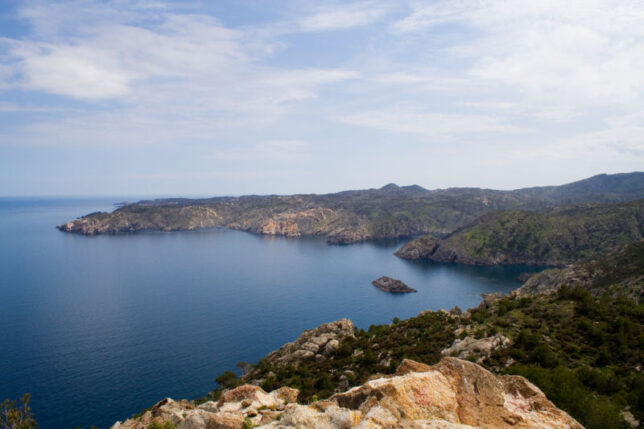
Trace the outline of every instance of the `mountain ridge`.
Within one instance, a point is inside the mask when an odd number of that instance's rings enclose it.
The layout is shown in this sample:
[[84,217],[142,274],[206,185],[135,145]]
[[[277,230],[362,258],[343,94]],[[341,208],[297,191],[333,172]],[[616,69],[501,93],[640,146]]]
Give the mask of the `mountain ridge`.
[[[128,233],[145,230],[159,230],[164,231],[189,230],[219,226],[260,234],[289,236],[314,235],[326,237],[330,244],[348,244],[366,240],[399,238],[425,234],[444,236],[490,212],[503,209],[520,209],[534,211],[548,210],[558,205],[574,202],[603,203],[644,198],[644,173],[636,172],[617,175],[601,175],[564,185],[563,191],[558,187],[542,187],[505,191],[474,188],[456,188],[429,190],[417,185],[401,186],[389,184],[378,189],[352,190],[329,194],[308,194],[201,198],[197,199],[171,198],[144,200],[121,207],[110,213],[94,213],[57,226],[62,231],[87,235]],[[615,192],[606,192],[610,185]]]

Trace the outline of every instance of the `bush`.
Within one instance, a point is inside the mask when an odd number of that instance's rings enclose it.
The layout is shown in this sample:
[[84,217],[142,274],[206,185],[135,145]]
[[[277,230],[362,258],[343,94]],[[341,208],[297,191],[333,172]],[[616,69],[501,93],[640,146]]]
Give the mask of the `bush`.
[[149,429],[176,429],[176,428],[175,424],[169,421],[168,421],[161,423],[157,421],[155,421],[150,424]]
[[234,388],[240,385],[240,381],[237,379],[237,375],[230,371],[226,371],[221,375],[214,380],[221,386],[225,388]]
[[29,404],[30,396],[29,394],[25,394],[20,400],[20,405],[17,405],[15,401],[7,399],[0,404],[0,428],[5,429],[29,429],[37,427],[37,423],[33,417]]

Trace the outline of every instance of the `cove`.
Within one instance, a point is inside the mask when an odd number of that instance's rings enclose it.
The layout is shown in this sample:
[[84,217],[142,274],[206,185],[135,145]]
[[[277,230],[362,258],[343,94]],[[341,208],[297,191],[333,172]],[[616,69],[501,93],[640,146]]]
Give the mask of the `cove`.
[[[255,362],[270,351],[297,337],[302,331],[332,320],[349,317],[359,328],[413,316],[426,309],[450,308],[457,305],[463,309],[478,305],[481,293],[512,290],[520,285],[515,279],[521,272],[538,270],[534,267],[474,267],[401,260],[392,254],[403,242],[364,243],[345,246],[328,246],[323,239],[267,237],[223,229],[168,233],[146,232],[127,235],[86,237],[58,232],[54,225],[96,210],[112,211],[114,199],[11,199],[0,199],[0,397],[17,398],[27,391],[32,394],[32,407],[41,429],[96,425],[104,429],[167,396],[178,398],[197,398],[215,387],[214,378],[240,361]],[[371,281],[383,275],[399,278],[419,293],[399,295],[386,294],[371,285]]]

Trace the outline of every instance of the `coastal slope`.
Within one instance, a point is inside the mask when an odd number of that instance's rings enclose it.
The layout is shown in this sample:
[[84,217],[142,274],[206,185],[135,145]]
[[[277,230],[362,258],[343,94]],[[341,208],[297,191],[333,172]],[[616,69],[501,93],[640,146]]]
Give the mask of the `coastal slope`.
[[525,211],[499,211],[485,215],[468,225],[441,239],[431,236],[423,236],[409,242],[396,252],[397,256],[407,259],[425,259],[440,262],[450,262],[479,265],[512,264],[523,264],[560,266],[590,259],[607,250],[632,242],[640,240],[644,237],[644,199],[625,203],[564,207],[538,213]]
[[428,190],[416,185],[409,186],[387,185],[379,189],[347,191],[322,195],[306,194],[282,196],[278,195],[189,199],[177,198],[142,201],[126,205],[110,213],[93,213],[57,226],[62,231],[86,235],[127,233],[145,230],[159,230],[163,231],[190,230],[217,226],[242,230],[258,234],[296,237],[302,235],[324,236],[332,244],[344,244],[376,239],[388,239],[427,234],[442,237],[472,222],[482,215],[498,210],[516,210],[543,211],[562,204],[581,203],[601,203],[627,201],[644,197],[644,172],[610,175],[601,175],[562,186],[529,188],[507,191],[473,188],[456,188]]
[[614,297],[628,298],[638,302],[644,302],[644,241],[639,241],[621,247],[592,261],[576,264],[563,268],[555,268],[542,271],[529,277],[522,287],[518,289],[518,293],[526,295],[527,294],[550,293],[558,290],[564,286],[578,286],[588,291],[595,296],[600,296],[604,294]]

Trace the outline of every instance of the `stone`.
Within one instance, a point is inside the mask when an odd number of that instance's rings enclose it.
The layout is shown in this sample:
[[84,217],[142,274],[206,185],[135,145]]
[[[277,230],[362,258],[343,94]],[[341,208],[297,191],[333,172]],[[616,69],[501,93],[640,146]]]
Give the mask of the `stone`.
[[467,359],[473,357],[477,359],[477,363],[481,362],[486,358],[490,357],[494,350],[507,347],[511,344],[510,340],[506,337],[500,334],[496,334],[496,335],[480,339],[469,336],[462,339],[456,339],[451,346],[441,351],[442,356],[454,356],[463,359]]
[[[215,406],[213,402],[197,407],[187,401],[177,401],[167,398],[158,403],[140,417],[117,423],[111,429],[148,429],[153,422],[173,422],[178,429],[241,429],[247,419],[258,427],[272,429],[298,429],[303,428],[336,429],[360,428],[364,429],[423,428],[445,429],[488,428],[509,429],[513,428],[584,429],[573,418],[553,405],[538,388],[521,376],[497,376],[477,364],[447,356],[439,363],[431,366],[405,359],[394,376],[376,376],[362,385],[310,405],[300,405],[291,401],[297,399],[297,389],[282,388],[268,394],[256,386],[244,385],[226,392]],[[285,408],[281,414],[259,403],[277,403]],[[241,406],[242,402],[251,404],[245,408]]]
[[401,281],[400,280],[391,278],[386,276],[383,276],[372,282],[372,285],[383,291],[391,293],[411,293],[418,291],[412,288],[411,288]]
[[[301,360],[313,358],[318,354],[327,357],[339,348],[340,342],[346,338],[355,338],[354,333],[354,325],[350,320],[346,319],[336,321],[321,325],[314,329],[303,332],[295,341],[285,344],[278,349],[268,354],[265,358],[268,363],[275,366],[294,365],[298,365]],[[255,370],[251,369],[248,374],[242,376],[242,380],[248,381],[253,380],[257,373]]]

